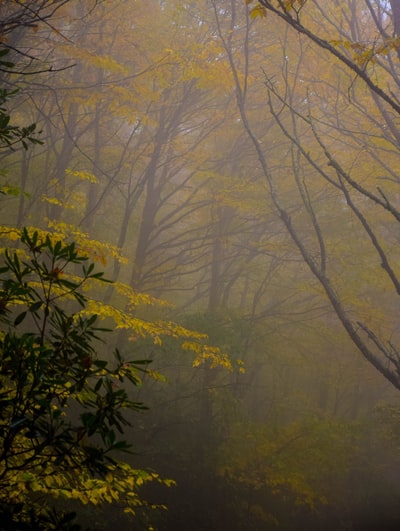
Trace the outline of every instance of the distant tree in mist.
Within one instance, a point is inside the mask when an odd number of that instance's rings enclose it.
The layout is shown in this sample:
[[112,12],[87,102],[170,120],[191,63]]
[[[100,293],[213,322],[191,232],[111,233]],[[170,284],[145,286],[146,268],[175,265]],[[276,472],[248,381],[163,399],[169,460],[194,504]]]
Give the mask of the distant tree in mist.
[[[396,163],[398,155],[399,130],[396,124],[400,113],[400,106],[395,94],[399,87],[398,10],[394,2],[345,2],[339,6],[330,2],[272,2],[262,0],[250,8],[250,19],[256,19],[259,32],[266,32],[272,23],[281,27],[285,67],[278,74],[266,64],[264,68],[268,111],[275,121],[281,150],[285,150],[287,165],[284,178],[271,164],[254,131],[254,124],[248,119],[244,84],[236,83],[238,105],[244,126],[251,140],[269,188],[269,198],[302,258],[320,285],[346,332],[362,354],[383,376],[400,390],[400,355],[395,321],[393,317],[400,293],[400,273],[398,269],[398,243],[394,234],[400,220]],[[333,225],[342,221],[347,220],[341,231],[340,241],[333,237]],[[289,199],[289,190],[297,195],[297,206]],[[229,54],[227,38],[221,33]],[[231,61],[233,71],[238,67]]]

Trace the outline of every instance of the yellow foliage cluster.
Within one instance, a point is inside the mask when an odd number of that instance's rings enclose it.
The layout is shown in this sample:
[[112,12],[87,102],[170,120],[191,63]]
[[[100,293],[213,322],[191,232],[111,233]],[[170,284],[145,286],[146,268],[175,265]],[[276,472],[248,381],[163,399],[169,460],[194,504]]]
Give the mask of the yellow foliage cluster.
[[[119,282],[113,284],[117,293],[123,296],[126,302],[124,310],[101,301],[101,288],[105,285],[95,279],[89,279],[84,288],[88,299],[86,306],[77,314],[88,316],[95,314],[101,319],[111,321],[116,329],[127,330],[131,334],[130,339],[134,341],[141,337],[148,337],[152,339],[154,344],[161,345],[163,336],[183,341],[182,348],[195,353],[194,367],[209,361],[212,368],[217,366],[232,370],[232,365],[229,357],[218,348],[206,345],[207,335],[186,328],[171,321],[159,320],[152,321],[143,319],[134,314],[137,307],[146,305],[169,306],[169,303],[135,290],[126,284]],[[65,242],[69,239],[73,239],[76,243],[83,256],[88,256],[104,265],[109,257],[124,262],[116,246],[90,239],[87,234],[80,231],[75,227],[61,222],[55,222],[48,220],[50,232],[31,227],[27,229],[30,234],[37,231],[42,238],[49,236],[53,242],[60,241]],[[9,241],[17,241],[20,237],[22,230],[10,227],[0,227],[0,233]],[[52,289],[55,295],[59,296],[68,297],[67,293],[53,284]],[[79,281],[79,277],[69,274],[69,278],[74,281]]]
[[232,362],[226,354],[222,353],[219,348],[206,345],[202,345],[198,343],[186,342],[181,346],[185,349],[195,352],[196,356],[195,360],[193,362],[193,367],[197,367],[206,362],[209,362],[211,368],[222,367],[228,370],[232,371]]
[[[307,0],[281,0],[276,3],[276,7],[281,7],[285,11],[295,10],[297,12],[304,6]],[[250,10],[250,17],[254,19],[259,17],[264,18],[267,16],[267,10],[262,4],[258,4]],[[252,4],[255,0],[245,0],[246,5]]]
[[92,183],[98,183],[98,179],[96,177],[93,173],[86,171],[76,171],[69,169],[67,169],[65,174],[75,177],[79,178],[79,180],[88,181]]
[[73,50],[69,47],[68,53],[77,59],[85,61],[88,65],[111,72],[123,74],[128,74],[128,69],[109,55],[104,55],[97,53],[91,51],[78,46],[74,46]]
[[[96,262],[100,262],[104,266],[106,265],[109,258],[118,260],[121,263],[126,263],[127,261],[121,254],[120,250],[115,246],[109,243],[91,239],[88,234],[79,230],[76,226],[62,222],[53,221],[48,219],[47,221],[49,229],[51,229],[50,237],[51,237],[53,241],[64,241],[71,240],[75,242],[79,251],[81,251],[83,256],[88,256]],[[33,231],[38,229],[28,229]],[[42,234],[47,234],[44,230]]]
[[310,415],[301,420],[293,421],[273,427],[252,422],[247,419],[232,424],[227,443],[221,448],[219,473],[234,484],[239,483],[247,487],[251,502],[258,499],[251,494],[259,491],[270,492],[291,501],[292,504],[305,507],[310,511],[318,510],[322,506],[336,499],[343,499],[343,478],[350,474],[351,464],[360,450],[358,443],[360,435],[357,425],[335,419],[330,420]]
[[165,300],[159,299],[148,294],[137,292],[139,291],[135,290],[130,286],[121,282],[115,282],[113,286],[117,293],[123,296],[128,301],[129,309],[134,309],[138,306],[142,305],[161,306],[171,306],[171,304]]
[[371,44],[360,42],[352,42],[348,40],[330,40],[329,43],[336,47],[341,47],[352,52],[353,52],[352,59],[360,66],[365,66],[370,61],[374,62],[377,55],[388,55],[390,51],[398,49],[400,45],[400,36],[395,38],[389,38],[378,44],[375,42]]
[[[104,503],[111,503],[116,502],[122,505],[125,512],[135,514],[135,508],[144,504],[138,495],[138,489],[148,482],[155,481],[170,486],[175,482],[168,479],[161,479],[158,474],[134,468],[123,462],[108,465],[108,471],[105,477],[93,477],[86,471],[73,469],[73,465],[68,473],[64,471],[60,473],[54,460],[50,455],[46,460],[44,473],[41,465],[38,470],[33,469],[27,470],[15,470],[7,474],[7,483],[3,487],[2,496],[11,498],[15,502],[23,501],[29,493],[39,494],[53,497],[79,501],[84,504],[98,505]],[[154,505],[153,508],[160,507]]]
[[[207,335],[186,328],[170,321],[150,321],[142,319],[119,309],[111,305],[106,304],[93,300],[89,300],[86,308],[80,314],[91,315],[95,313],[102,319],[111,319],[114,323],[116,329],[122,329],[127,330],[131,334],[130,338],[133,342],[139,337],[151,337],[155,345],[161,345],[163,341],[163,337],[169,337],[179,340],[188,339],[181,344],[183,349],[195,353],[195,358],[192,365],[196,367],[208,361],[211,368],[220,367],[224,368],[228,370],[232,370],[232,364],[227,354],[223,353],[219,348],[204,344]],[[142,302],[147,300],[145,295],[139,295],[138,299]],[[132,292],[128,295],[135,300],[135,293]],[[150,305],[154,302],[150,299]],[[244,369],[240,367],[241,372]]]
[[[28,233],[32,235],[36,231],[42,239],[49,237],[53,243],[60,241],[64,243],[68,241],[73,240],[76,244],[78,252],[105,266],[109,258],[117,260],[121,263],[125,263],[128,261],[121,254],[118,248],[112,244],[91,239],[87,233],[81,231],[73,225],[62,222],[53,221],[48,219],[47,221],[49,230],[45,230],[37,227],[27,227]],[[0,228],[0,235],[6,243],[11,241],[15,242],[19,240],[22,233],[22,229],[2,225]]]

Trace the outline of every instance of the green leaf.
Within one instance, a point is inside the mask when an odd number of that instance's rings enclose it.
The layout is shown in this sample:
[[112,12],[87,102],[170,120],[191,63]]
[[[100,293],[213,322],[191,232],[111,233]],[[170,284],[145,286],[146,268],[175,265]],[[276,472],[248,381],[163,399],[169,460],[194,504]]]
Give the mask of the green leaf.
[[102,385],[102,380],[100,377],[96,383],[95,388],[94,386],[94,391],[97,392],[99,391]]
[[41,307],[43,303],[42,301],[38,301],[33,304],[29,306],[29,312],[34,313],[36,313]]
[[25,318],[27,314],[27,311],[24,311],[17,316],[14,321],[14,326],[18,326],[21,322],[22,323]]
[[94,360],[92,364],[101,369],[107,368],[108,362],[104,360]]

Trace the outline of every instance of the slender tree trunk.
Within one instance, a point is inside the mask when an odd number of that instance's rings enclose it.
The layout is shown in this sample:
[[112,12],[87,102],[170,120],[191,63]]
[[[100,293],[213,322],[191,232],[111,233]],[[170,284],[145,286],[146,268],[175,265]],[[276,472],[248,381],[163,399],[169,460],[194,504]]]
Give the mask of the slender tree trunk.
[[28,176],[29,162],[28,154],[25,150],[22,154],[21,165],[21,191],[19,199],[18,212],[17,216],[17,220],[16,224],[18,228],[24,226],[25,200],[26,185]]
[[400,4],[399,0],[390,0],[390,3],[393,17],[394,35],[396,37],[400,36]]

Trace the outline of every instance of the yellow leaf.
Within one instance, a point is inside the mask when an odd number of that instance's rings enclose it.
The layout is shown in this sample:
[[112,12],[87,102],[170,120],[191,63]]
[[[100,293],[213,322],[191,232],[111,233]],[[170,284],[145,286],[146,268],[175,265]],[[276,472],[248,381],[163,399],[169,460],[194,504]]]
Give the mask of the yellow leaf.
[[257,18],[258,17],[264,18],[267,16],[267,12],[266,8],[260,5],[256,5],[251,11],[250,13],[250,17],[253,19]]
[[54,486],[54,481],[52,477],[50,476],[46,476],[44,479],[44,481],[47,487],[49,487],[49,488]]
[[98,180],[95,175],[87,171],[74,171],[70,169],[67,169],[65,173],[72,176],[79,178],[81,180],[86,180],[92,183],[98,183]]

